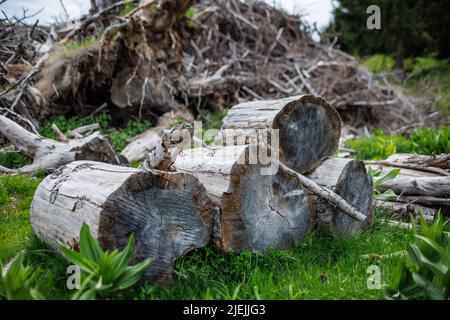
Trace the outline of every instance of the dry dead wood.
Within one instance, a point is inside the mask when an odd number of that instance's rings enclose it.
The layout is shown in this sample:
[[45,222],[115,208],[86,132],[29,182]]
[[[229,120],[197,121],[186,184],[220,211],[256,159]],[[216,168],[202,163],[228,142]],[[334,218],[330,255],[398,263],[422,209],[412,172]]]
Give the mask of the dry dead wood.
[[59,251],[59,244],[78,250],[80,228],[83,223],[87,224],[104,249],[124,248],[131,233],[135,234],[136,243],[132,254],[135,262],[150,257],[154,258],[145,274],[148,280],[159,282],[167,282],[171,280],[175,260],[195,248],[202,247],[208,243],[213,227],[214,211],[210,200],[203,187],[195,177],[182,173],[174,173],[152,170],[148,171],[90,161],[75,161],[61,168],[45,178],[37,189],[31,206],[30,217],[33,230],[39,239],[53,249]]
[[24,166],[18,169],[10,169],[1,167],[0,172],[15,173],[32,173],[42,169],[52,169],[76,160],[93,160],[106,162],[116,164],[127,163],[124,158],[116,154],[108,140],[97,132],[90,135],[84,138],[71,140],[67,142],[61,142],[41,137],[28,131],[13,121],[5,117],[0,115],[0,133],[5,137],[15,146],[18,151],[33,160],[32,164]]
[[260,143],[263,135],[270,134],[269,138],[262,139],[271,143],[280,143],[274,150],[279,150],[279,160],[299,173],[303,173],[314,169],[323,159],[332,155],[337,151],[341,127],[341,120],[336,110],[327,103],[324,99],[310,95],[304,95],[276,100],[264,101],[257,101],[242,103],[232,107],[223,121],[223,128],[219,138],[227,142],[227,145],[234,143]]
[[192,122],[194,118],[191,112],[186,108],[181,108],[181,109],[168,112],[162,115],[158,120],[156,127],[150,129],[133,138],[124,148],[121,153],[130,163],[142,160],[146,158],[149,151],[150,151],[161,142],[161,135],[163,131],[176,124],[180,121],[185,122]]
[[309,195],[296,174],[280,170],[276,167],[271,170],[260,162],[251,160],[255,155],[256,145],[239,145],[211,149],[205,148],[196,148],[183,151],[175,162],[176,171],[191,173],[202,182],[210,196],[220,208],[220,216],[217,217],[213,236],[216,244],[221,250],[237,252],[247,249],[260,252],[264,252],[272,248],[288,247],[301,240],[306,236],[314,220],[315,211]]

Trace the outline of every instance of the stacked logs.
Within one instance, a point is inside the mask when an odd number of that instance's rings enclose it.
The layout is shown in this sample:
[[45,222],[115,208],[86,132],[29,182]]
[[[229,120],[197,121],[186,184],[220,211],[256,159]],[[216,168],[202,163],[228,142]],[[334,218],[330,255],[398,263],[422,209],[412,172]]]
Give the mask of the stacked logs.
[[350,161],[341,171],[335,184],[328,186],[319,185],[320,176],[309,174],[312,170],[320,168],[322,161],[336,152],[340,133],[341,121],[337,112],[323,99],[309,95],[278,100],[250,102],[233,107],[225,120],[219,141],[233,141],[232,145],[190,147],[193,130],[191,125],[182,125],[165,132],[140,169],[130,168],[90,161],[77,161],[60,168],[42,182],[36,192],[31,209],[31,221],[35,235],[55,250],[60,243],[73,248],[78,246],[78,233],[82,223],[87,223],[105,248],[123,248],[130,233],[135,233],[137,244],[132,256],[138,261],[151,255],[153,260],[147,273],[147,279],[162,282],[170,281],[175,260],[192,249],[204,246],[211,239],[219,250],[238,253],[244,250],[263,252],[273,249],[288,248],[303,240],[315,222],[320,222],[336,236],[349,236],[366,230],[372,223],[372,183],[361,161]]

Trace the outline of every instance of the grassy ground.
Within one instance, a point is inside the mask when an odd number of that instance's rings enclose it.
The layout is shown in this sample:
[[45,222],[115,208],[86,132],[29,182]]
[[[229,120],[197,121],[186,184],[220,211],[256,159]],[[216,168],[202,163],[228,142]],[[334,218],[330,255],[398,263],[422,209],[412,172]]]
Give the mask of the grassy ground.
[[[432,57],[418,57],[405,59],[405,71],[406,77],[399,85],[403,88],[406,94],[411,96],[426,97],[432,100],[434,108],[446,114],[450,114],[450,60],[438,60]],[[376,73],[387,73],[391,71],[395,63],[393,57],[379,54],[369,57],[363,61],[363,65],[367,67],[369,71]]]
[[[305,242],[297,245],[294,249],[275,252],[263,256],[246,252],[240,255],[220,253],[211,247],[197,250],[176,262],[176,269],[180,275],[176,276],[173,286],[163,288],[145,284],[112,297],[119,299],[260,299],[377,299],[382,298],[380,290],[371,290],[367,288],[367,267],[378,262],[361,258],[361,254],[385,254],[403,250],[412,237],[411,232],[386,226],[381,220],[377,220],[374,227],[370,232],[348,239],[334,239],[318,229],[309,235]],[[67,263],[47,250],[33,235],[29,221],[29,209],[34,191],[41,179],[36,177],[12,176],[0,176],[0,260],[4,263],[22,250],[26,250],[29,263],[35,268],[41,267],[44,272],[38,283],[40,290],[50,299],[67,299],[72,293],[65,288]],[[389,258],[379,262],[382,273],[382,281],[387,282],[400,258]]]

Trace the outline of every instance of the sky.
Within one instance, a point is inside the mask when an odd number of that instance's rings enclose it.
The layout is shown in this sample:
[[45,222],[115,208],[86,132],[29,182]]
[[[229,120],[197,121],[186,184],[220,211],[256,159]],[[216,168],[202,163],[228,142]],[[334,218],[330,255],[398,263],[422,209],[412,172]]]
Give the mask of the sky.
[[[35,13],[42,9],[35,17],[30,18],[28,22],[34,23],[36,18],[41,22],[53,22],[55,17],[63,17],[63,10],[60,1],[63,1],[70,17],[74,20],[81,15],[88,12],[90,5],[90,0],[8,0],[0,5],[0,9],[4,11],[9,16],[17,15],[17,17],[22,16],[24,7],[28,10],[27,14]],[[280,7],[291,13],[300,13],[309,24],[316,23],[319,29],[325,27],[331,19],[332,4],[332,0],[263,0],[271,4]]]

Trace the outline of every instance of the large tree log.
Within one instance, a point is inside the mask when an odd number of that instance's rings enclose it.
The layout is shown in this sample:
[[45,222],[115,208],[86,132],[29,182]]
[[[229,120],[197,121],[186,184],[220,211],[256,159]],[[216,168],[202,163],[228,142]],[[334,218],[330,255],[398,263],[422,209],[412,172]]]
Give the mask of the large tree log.
[[[297,176],[278,169],[278,165],[272,168],[273,172],[266,171],[268,167],[252,160],[256,152],[256,145],[241,145],[213,149],[205,148],[190,149],[181,153],[174,164],[178,171],[192,173],[202,182],[210,196],[221,209],[220,218],[216,220],[214,233],[215,243],[220,249],[225,251],[240,252],[245,249],[260,252],[265,252],[272,248],[288,247],[299,241],[303,240],[310,228],[315,218],[315,211],[309,195],[305,191]],[[259,152],[264,152],[261,147]]]
[[[275,136],[271,138],[279,140],[279,160],[286,165],[300,173],[306,172],[316,167],[325,158],[334,154],[337,150],[341,127],[341,120],[336,110],[327,103],[324,99],[310,95],[304,95],[277,100],[246,102],[232,107],[223,121],[222,139],[230,139],[230,136],[235,137],[238,143],[254,143],[254,137],[259,135],[259,129],[272,129]],[[247,136],[251,139],[242,139],[242,136]]]
[[[399,195],[397,202],[412,203],[419,205],[415,210],[408,206],[408,211],[416,211],[420,209],[420,205],[429,206],[436,206],[445,207],[450,205],[450,201],[448,196],[435,196],[436,193],[442,195],[447,194],[449,185],[448,176],[442,176],[437,173],[411,169],[402,168],[397,176],[392,180],[387,182],[377,189],[381,191],[391,188]],[[353,160],[342,158],[332,158],[324,160],[322,164],[310,173],[308,177],[321,185],[335,187],[340,174],[346,165]],[[375,169],[381,169],[381,177],[390,171],[396,168],[389,165],[383,164],[369,164],[366,166]],[[402,210],[399,206],[395,211]],[[431,188],[433,185],[437,186],[436,189]],[[417,187],[413,184],[418,181]],[[421,193],[424,195],[417,195]]]
[[326,184],[318,173],[323,171],[322,165],[310,174],[309,178],[321,183],[322,185],[335,191],[335,192],[366,217],[363,221],[359,221],[350,217],[339,209],[323,199],[317,199],[316,202],[318,221],[329,231],[337,236],[349,236],[360,233],[368,229],[373,224],[373,202],[372,195],[373,191],[372,180],[366,170],[363,161],[353,160],[347,162],[338,175],[333,176],[335,179],[329,179]]
[[213,228],[214,208],[203,186],[192,175],[151,170],[147,172],[137,169],[89,161],[77,161],[71,163],[44,179],[37,189],[32,203],[30,220],[35,234],[45,243],[52,248],[59,251],[59,243],[77,249],[78,243],[79,231],[83,223],[88,224],[93,234],[105,249],[124,248],[131,233],[135,233],[136,241],[133,253],[134,260],[138,261],[150,256],[154,258],[145,274],[148,280],[165,283],[171,279],[174,261],[192,249],[202,247],[208,243]]
[[116,154],[108,140],[97,132],[90,135],[84,138],[71,140],[67,142],[59,142],[54,140],[43,138],[28,131],[13,121],[1,115],[0,116],[0,133],[8,139],[20,152],[33,160],[32,164],[24,166],[18,170],[0,167],[0,172],[8,172],[31,173],[41,169],[52,169],[76,160],[92,160],[106,162],[116,164],[127,163],[126,159]]

